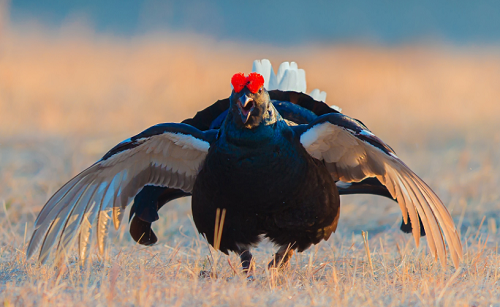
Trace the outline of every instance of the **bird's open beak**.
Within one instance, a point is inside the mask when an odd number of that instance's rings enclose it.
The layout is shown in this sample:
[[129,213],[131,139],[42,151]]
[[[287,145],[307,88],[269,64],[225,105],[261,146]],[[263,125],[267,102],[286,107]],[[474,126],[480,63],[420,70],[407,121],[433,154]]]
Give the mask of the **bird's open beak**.
[[241,119],[244,124],[248,121],[249,118],[251,113],[255,106],[255,103],[253,99],[248,97],[245,93],[238,100],[238,106],[240,110]]

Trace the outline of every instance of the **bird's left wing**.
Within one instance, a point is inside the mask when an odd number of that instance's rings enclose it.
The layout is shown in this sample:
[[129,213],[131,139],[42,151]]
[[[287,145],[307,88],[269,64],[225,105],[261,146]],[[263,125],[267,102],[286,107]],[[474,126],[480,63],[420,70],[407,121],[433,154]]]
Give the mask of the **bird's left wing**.
[[316,159],[323,160],[334,179],[346,182],[358,182],[370,177],[376,177],[388,190],[394,199],[398,200],[405,222],[408,215],[413,225],[413,235],[418,246],[420,236],[419,217],[420,217],[427,235],[431,252],[435,258],[439,257],[444,267],[446,263],[446,250],[443,235],[446,239],[454,265],[457,267],[463,254],[461,242],[453,221],[447,209],[438,197],[427,184],[414,173],[403,161],[399,159],[391,148],[372,133],[360,122],[340,113],[334,113],[321,116],[309,125],[299,125],[292,128],[303,146],[310,155]]
[[[180,189],[186,192],[191,192],[197,175],[216,134],[216,130],[201,131],[189,125],[168,123],[154,126],[135,136],[120,143],[112,149],[100,160],[70,180],[51,197],[40,212],[35,223],[35,229],[28,247],[27,254],[29,259],[40,247],[39,260],[43,263],[48,259],[54,248],[57,255],[62,254],[72,242],[78,241],[80,259],[84,260],[88,254],[91,235],[95,230],[99,251],[103,253],[109,220],[113,219],[114,227],[118,228],[122,219],[124,210],[135,195],[147,184]],[[92,229],[93,222],[97,219],[96,228]]]

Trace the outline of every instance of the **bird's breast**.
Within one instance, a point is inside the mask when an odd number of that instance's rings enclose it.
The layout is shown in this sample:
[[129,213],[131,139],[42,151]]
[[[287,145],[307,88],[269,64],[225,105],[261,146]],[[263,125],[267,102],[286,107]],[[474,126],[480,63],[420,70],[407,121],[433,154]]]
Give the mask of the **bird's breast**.
[[288,195],[298,188],[305,177],[307,164],[303,156],[293,145],[287,142],[281,142],[251,148],[245,147],[216,146],[208,153],[203,166],[197,178],[193,194],[200,193],[206,196],[207,201],[212,200],[222,206],[238,206],[242,210],[254,210],[255,207],[271,209],[278,203],[282,206]]

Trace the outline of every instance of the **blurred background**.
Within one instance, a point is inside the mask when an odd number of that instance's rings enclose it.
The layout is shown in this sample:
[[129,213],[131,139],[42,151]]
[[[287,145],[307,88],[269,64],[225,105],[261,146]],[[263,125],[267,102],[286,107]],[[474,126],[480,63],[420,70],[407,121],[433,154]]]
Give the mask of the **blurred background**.
[[[458,128],[496,118],[499,74],[500,1],[407,1],[403,2],[358,0],[350,1],[253,1],[247,2],[194,0],[190,1],[70,1],[0,0],[0,131],[1,135],[44,133],[59,135],[91,134],[100,136],[116,134],[126,136],[158,122],[179,121],[230,93],[229,80],[235,71],[250,71],[253,59],[269,58],[277,68],[282,61],[295,61],[306,70],[310,89],[319,88],[328,92],[328,103],[340,105],[349,115],[360,117],[376,129],[379,118],[384,125],[397,125],[397,131],[406,132],[404,125],[408,121],[411,128],[440,126]],[[418,124],[415,113],[419,113]]]
[[237,3],[225,0],[206,1],[200,0],[177,1],[165,0],[127,1],[109,0],[104,2],[95,0],[83,1],[64,1],[50,0],[41,2],[34,0],[13,1],[10,5],[10,21],[17,26],[32,22],[38,22],[48,27],[56,29],[76,23],[86,25],[97,32],[128,37],[153,33],[171,32],[182,35],[189,33],[202,35],[215,40],[222,40],[243,43],[269,44],[273,46],[297,46],[310,43],[329,44],[352,42],[391,44],[412,43],[416,41],[440,41],[458,44],[483,43],[496,43],[500,38],[500,2],[492,0],[468,1],[464,0],[450,1],[441,0],[435,1],[428,0],[399,2],[383,0],[379,1],[360,0],[346,1],[313,1],[308,3],[296,0],[252,1]]
[[[295,61],[307,72],[308,92],[316,87],[327,92],[327,103],[340,106],[345,114],[360,119],[375,133],[392,146],[401,157],[438,192],[457,219],[466,207],[470,211],[461,223],[479,224],[486,211],[489,218],[496,218],[499,198],[500,107],[500,2],[483,0],[429,1],[372,1],[368,0],[336,1],[171,1],[150,0],[142,1],[70,1],[0,0],[0,201],[12,207],[21,224],[30,223],[47,198],[68,179],[98,159],[116,143],[156,123],[180,121],[230,94],[230,78],[236,72],[250,72],[253,59],[269,58],[276,69],[282,61]],[[370,198],[347,198],[343,203],[343,217],[341,225],[347,231],[386,228],[399,222],[399,208],[389,201]],[[361,216],[347,214],[355,208],[371,213]]]

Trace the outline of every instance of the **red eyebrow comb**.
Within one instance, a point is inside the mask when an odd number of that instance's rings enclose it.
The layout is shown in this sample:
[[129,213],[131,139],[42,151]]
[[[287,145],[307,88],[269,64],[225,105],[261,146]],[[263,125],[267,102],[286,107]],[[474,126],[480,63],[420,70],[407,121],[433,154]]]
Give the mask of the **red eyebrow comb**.
[[245,77],[243,73],[237,73],[232,77],[231,82],[233,86],[235,92],[238,93],[246,86],[249,90],[249,91],[253,93],[257,93],[259,90],[264,84],[264,80],[263,76],[257,73],[253,72],[246,77]]

